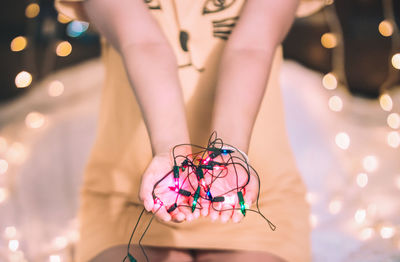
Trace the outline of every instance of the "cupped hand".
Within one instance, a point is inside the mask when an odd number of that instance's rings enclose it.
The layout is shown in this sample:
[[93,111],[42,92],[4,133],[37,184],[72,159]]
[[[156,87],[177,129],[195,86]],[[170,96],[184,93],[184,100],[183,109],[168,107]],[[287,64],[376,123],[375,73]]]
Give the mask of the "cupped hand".
[[[155,155],[143,175],[140,189],[139,198],[143,201],[145,209],[154,213],[156,217],[164,221],[168,221],[181,222],[185,220],[190,221],[199,216],[199,211],[192,213],[191,212],[189,207],[190,197],[185,197],[170,189],[170,187],[175,185],[175,181],[173,177],[173,165],[171,157],[169,153],[159,154]],[[170,212],[166,211],[176,203],[178,207],[174,211]],[[179,180],[180,186],[184,177],[182,175]],[[153,188],[154,190],[154,195],[156,198],[155,200],[153,196]],[[191,190],[188,187],[187,190]]]
[[225,197],[223,202],[212,202],[202,198],[201,203],[203,207],[201,211],[202,216],[209,216],[214,221],[219,220],[222,222],[228,222],[231,218],[233,222],[240,222],[244,217],[241,211],[241,207],[238,195],[238,191],[242,192],[246,210],[250,208],[252,203],[256,203],[259,190],[259,182],[257,177],[253,170],[250,169],[250,174],[248,175],[246,164],[238,159],[229,160],[229,155],[217,157],[214,161],[221,162],[226,162],[229,164],[225,167],[214,167],[211,177],[210,173],[205,175],[207,184],[210,184],[210,191],[213,197],[221,196]]

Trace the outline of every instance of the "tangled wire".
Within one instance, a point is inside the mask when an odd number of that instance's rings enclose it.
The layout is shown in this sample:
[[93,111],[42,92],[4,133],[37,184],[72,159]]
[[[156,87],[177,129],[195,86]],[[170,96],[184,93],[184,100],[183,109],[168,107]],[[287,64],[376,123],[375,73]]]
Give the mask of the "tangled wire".
[[[239,211],[245,216],[247,211],[258,213],[268,224],[272,231],[276,230],[276,226],[265,217],[260,211],[259,206],[260,179],[256,171],[249,165],[247,155],[234,146],[224,143],[214,131],[208,140],[207,147],[203,147],[191,144],[181,144],[177,145],[172,149],[173,161],[174,165],[170,171],[154,184],[152,192],[154,203],[157,207],[153,215],[138,242],[147,262],[148,258],[141,244],[142,239],[153,221],[155,215],[161,207],[165,207],[168,213],[172,213],[178,208],[189,208],[192,213],[197,209],[201,210],[205,207],[201,203],[208,203],[211,209],[219,212],[226,211]],[[251,209],[245,201],[246,187],[251,183],[257,183],[258,187],[255,209]],[[123,261],[127,259],[131,262],[137,261],[129,251],[130,245],[134,234],[145,209],[143,209],[133,230],[127,248],[127,254]],[[184,146],[190,146],[198,151],[188,155],[175,155],[176,149]],[[173,201],[169,199],[162,199],[162,196],[165,192],[174,194]],[[216,208],[218,203],[223,203],[232,207],[230,208]]]

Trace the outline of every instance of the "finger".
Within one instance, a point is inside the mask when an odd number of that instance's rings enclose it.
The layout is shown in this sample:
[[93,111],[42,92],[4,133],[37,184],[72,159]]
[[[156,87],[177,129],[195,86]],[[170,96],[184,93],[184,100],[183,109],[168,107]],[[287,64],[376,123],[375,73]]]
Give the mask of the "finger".
[[166,222],[170,221],[171,220],[171,216],[167,211],[164,206],[159,207],[161,206],[159,204],[155,204],[153,207],[153,212],[156,216],[157,217],[162,220]]
[[253,203],[251,198],[249,197],[244,196],[246,197],[244,197],[246,211],[248,209],[251,209],[252,203]]
[[201,207],[198,205],[196,209],[194,210],[193,215],[194,219],[196,219],[200,217],[200,213]]
[[221,222],[226,223],[232,217],[233,211],[233,206],[228,204],[223,204],[222,206],[222,210],[224,210],[220,212],[220,218]]
[[191,211],[191,207],[190,207],[186,204],[183,205],[185,206],[181,206],[178,208],[180,212],[182,212],[184,214],[186,222],[187,221],[191,221],[195,218],[194,217]]
[[247,189],[245,193],[244,195],[243,193],[243,197],[245,201],[245,203],[254,203],[257,199],[258,194],[258,190],[253,190]]
[[208,216],[209,212],[210,205],[210,201],[208,200],[202,200],[201,205],[202,205],[202,209],[200,211],[201,215],[204,217]]
[[[241,208],[240,205],[237,205],[235,210],[232,216],[232,221],[236,223],[240,222],[244,217],[242,212],[240,208]],[[245,205],[245,207],[246,211],[251,208],[252,202],[249,198],[244,197]]]
[[217,203],[213,202],[215,203],[211,203],[209,210],[209,216],[212,221],[216,221],[219,217],[219,212],[220,214],[219,210],[221,210],[222,205],[221,203]]
[[171,216],[172,221],[177,222],[183,222],[185,220],[185,216],[182,212],[181,213],[177,207],[175,210],[169,213]]
[[146,198],[144,198],[144,203],[143,201],[145,209],[149,212],[153,210],[154,205],[154,201],[152,197],[150,196],[146,196]]
[[234,211],[233,210],[232,221],[235,223],[237,223],[241,221],[244,217],[242,213],[241,214],[240,206],[238,207],[237,205]]

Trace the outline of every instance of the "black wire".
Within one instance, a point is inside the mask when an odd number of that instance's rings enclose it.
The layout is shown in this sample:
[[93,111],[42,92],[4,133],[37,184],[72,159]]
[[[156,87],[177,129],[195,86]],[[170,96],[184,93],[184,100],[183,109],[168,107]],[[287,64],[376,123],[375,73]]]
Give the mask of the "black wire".
[[[202,162],[206,153],[217,149],[221,150],[226,145],[234,149],[234,153],[239,153],[240,157],[233,155],[229,152],[229,158],[225,161],[221,155],[222,162],[221,163],[224,167],[231,165],[233,168],[236,178],[236,187],[217,196],[224,196],[234,191],[238,192],[244,189],[249,183],[252,176],[252,171],[258,182],[258,189],[256,201],[256,210],[248,208],[247,210],[259,214],[268,224],[272,231],[276,231],[276,226],[264,216],[259,207],[259,201],[261,185],[260,177],[254,168],[249,164],[245,155],[235,147],[229,144],[224,144],[221,138],[217,138],[217,134],[214,130],[210,136],[207,143],[207,147],[204,147],[192,144],[179,144],[174,146],[172,150],[174,161],[174,165],[177,165],[177,158],[183,158],[183,161],[187,160],[187,174],[184,180],[185,182],[187,180],[189,185],[194,192],[199,185],[200,181],[201,180],[197,179],[197,187],[193,186],[190,176],[195,174],[196,168],[201,168]],[[228,169],[221,169],[215,176],[213,168],[211,171],[207,170],[204,176],[209,173],[211,176],[211,181],[207,186],[207,190],[211,192],[213,183],[218,179],[225,178],[228,174]],[[190,155],[175,155],[175,150],[181,146],[190,146],[202,150]],[[147,255],[141,242],[149,228],[154,218],[163,205],[161,205],[154,213],[139,240],[139,246],[145,257],[147,262],[149,261]],[[130,256],[129,250],[132,239],[145,210],[143,207],[137,222],[131,234],[127,249],[127,254],[123,260],[123,262]],[[154,184],[152,192],[153,199],[159,199],[156,194],[155,191],[159,184],[165,179],[172,174],[173,170],[171,170]],[[237,168],[239,167],[246,171],[247,175],[247,180],[243,185],[239,185],[239,177]],[[241,208],[233,207],[233,208],[217,210],[214,206],[214,202],[207,197],[203,197],[200,193],[199,199],[209,200],[211,203],[211,207],[216,211],[228,211],[241,210]],[[177,205],[178,196],[174,204],[178,207],[186,207],[191,208],[190,201],[188,205],[181,204]],[[203,209],[201,203],[196,203],[195,209]],[[201,161],[196,166],[195,160]],[[197,160],[199,155],[201,155],[201,159]],[[193,193],[188,197],[194,197]],[[191,172],[188,171],[192,168]]]
[[133,236],[141,219],[143,214],[145,210],[145,208],[143,208],[136,223],[134,228],[132,232],[128,243],[127,250],[127,254],[124,259],[123,261],[125,261],[125,260],[129,255],[129,250]]

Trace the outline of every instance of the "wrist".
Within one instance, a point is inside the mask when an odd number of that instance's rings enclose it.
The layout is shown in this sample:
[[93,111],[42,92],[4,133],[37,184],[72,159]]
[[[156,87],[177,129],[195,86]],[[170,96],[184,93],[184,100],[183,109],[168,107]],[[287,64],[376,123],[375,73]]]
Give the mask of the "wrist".
[[239,131],[239,128],[232,127],[227,130],[226,128],[217,128],[213,129],[217,132],[218,137],[221,138],[224,143],[225,144],[233,146],[237,148],[245,154],[246,154],[247,156],[250,139],[250,135],[242,131]]
[[[172,149],[176,146],[182,144],[189,144],[190,142],[189,136],[187,133],[181,132],[180,133],[166,132],[167,135],[156,137],[151,140],[153,155],[169,155],[172,153]],[[177,154],[183,154],[189,152],[190,152],[190,146],[184,145],[181,146],[178,146],[175,150],[176,155]]]
[[246,153],[239,148],[233,145],[229,145],[225,144],[225,143],[224,141],[224,146],[220,149],[227,150],[231,150],[235,152],[236,150],[237,152],[237,153],[243,157],[246,161],[247,162],[249,162],[249,159],[247,153]]

